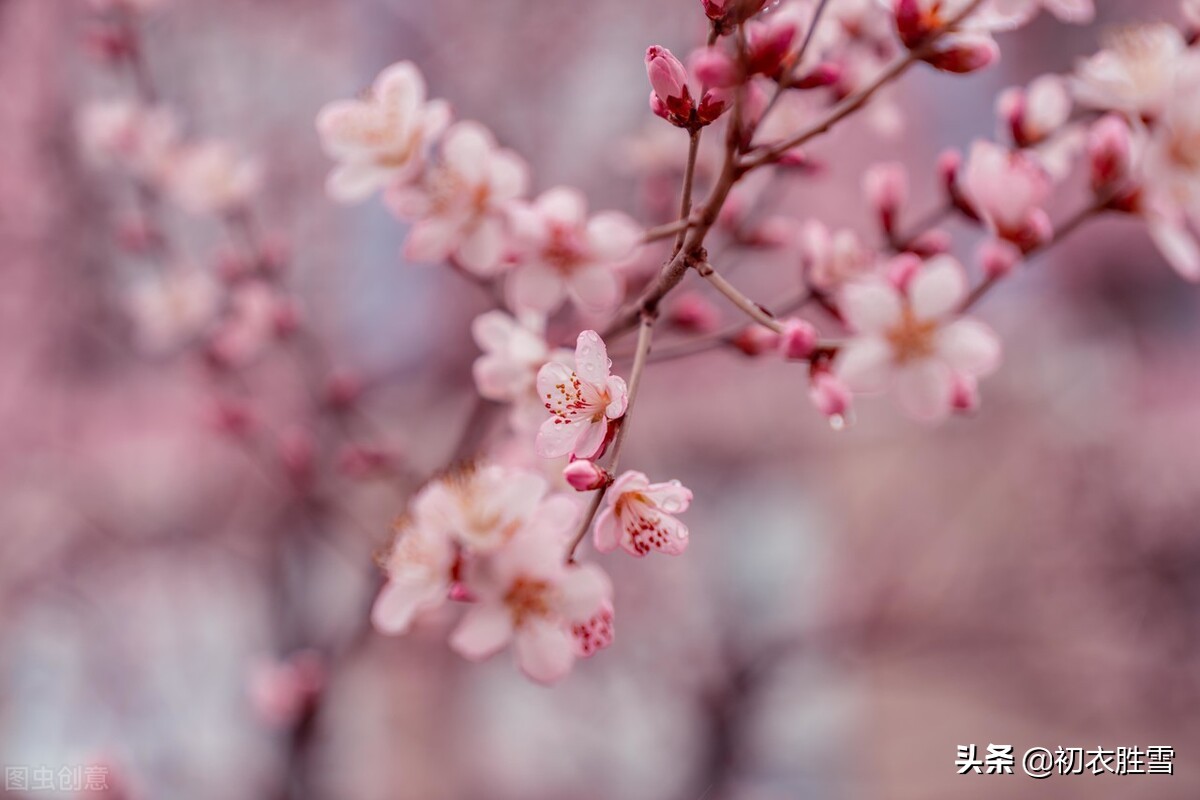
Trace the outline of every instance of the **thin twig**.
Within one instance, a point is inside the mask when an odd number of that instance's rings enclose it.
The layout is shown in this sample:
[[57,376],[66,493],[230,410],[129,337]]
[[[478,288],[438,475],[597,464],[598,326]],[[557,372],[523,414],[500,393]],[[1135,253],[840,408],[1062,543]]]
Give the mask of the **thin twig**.
[[777,333],[782,333],[784,329],[783,325],[770,313],[761,306],[750,299],[730,283],[707,262],[703,262],[696,267],[698,274],[704,278],[737,307],[744,312],[755,321]]

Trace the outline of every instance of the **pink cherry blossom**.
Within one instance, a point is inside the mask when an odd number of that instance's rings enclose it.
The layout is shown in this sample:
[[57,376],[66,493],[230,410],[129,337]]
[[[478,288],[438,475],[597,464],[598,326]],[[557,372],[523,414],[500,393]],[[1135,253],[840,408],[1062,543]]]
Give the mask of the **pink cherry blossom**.
[[537,376],[537,392],[550,416],[540,427],[536,441],[536,450],[543,458],[554,458],[569,454],[577,458],[589,459],[597,457],[606,447],[611,422],[623,416],[628,402],[628,392],[624,379],[610,374],[611,365],[604,342],[595,331],[587,330],[579,334],[575,354],[575,371],[560,363],[548,363],[541,368]]
[[1051,180],[1043,166],[1032,157],[1021,151],[1012,151],[990,142],[977,140],[972,147],[962,175],[962,190],[974,209],[995,234],[1027,249],[1047,240],[1050,233],[1050,222],[1043,207],[1052,189]]
[[210,349],[211,353],[222,365],[243,365],[257,357],[272,338],[278,331],[277,322],[286,305],[276,288],[261,279],[240,283],[230,296],[229,310],[224,316],[220,328],[213,334]]
[[439,532],[476,554],[494,552],[506,545],[519,529],[536,513],[543,502],[548,488],[547,481],[535,473],[493,464],[484,464],[458,468],[440,479],[430,483],[413,502],[412,513],[421,525]]
[[228,214],[241,209],[260,188],[262,180],[262,167],[256,159],[243,155],[230,143],[216,139],[186,146],[175,152],[170,163],[167,180],[173,197],[184,210],[194,214]]
[[451,648],[472,661],[488,658],[512,642],[519,667],[529,678],[544,684],[553,684],[567,675],[579,655],[587,655],[611,641],[611,584],[607,575],[595,564],[566,564],[564,558],[567,535],[576,518],[572,506],[556,503],[544,506],[505,547],[485,559],[472,560],[465,570],[465,580],[475,600],[450,638]]
[[1072,86],[1076,100],[1083,105],[1104,110],[1120,111],[1133,117],[1153,119],[1164,111],[1171,92],[1176,69],[1180,58],[1188,48],[1178,29],[1166,22],[1131,26],[1118,29],[1107,36],[1105,48],[1078,64]]
[[301,650],[281,659],[264,658],[256,659],[251,665],[247,681],[247,692],[252,706],[260,721],[271,727],[283,728],[294,724],[303,714],[308,706],[321,691],[326,681],[326,668],[322,656],[315,650]]
[[890,233],[894,231],[898,215],[907,202],[908,196],[908,176],[904,165],[896,162],[888,162],[874,165],[863,175],[863,190],[869,203],[877,216],[884,231]]
[[813,373],[810,381],[809,398],[818,411],[836,424],[844,424],[845,418],[852,406],[853,396],[851,392],[842,381],[827,369],[820,369]]
[[991,329],[979,322],[957,316],[957,310],[967,294],[966,276],[960,265],[950,256],[938,256],[928,261],[903,292],[885,279],[870,279],[847,285],[840,294],[839,305],[848,324],[858,334],[843,347],[835,363],[835,373],[854,393],[881,391],[894,387],[901,409],[920,421],[938,421],[950,411],[956,374],[981,377],[991,373],[999,364],[1001,345]]
[[507,292],[516,308],[545,313],[555,311],[567,297],[582,310],[601,313],[614,309],[623,294],[623,282],[617,266],[631,255],[640,241],[642,229],[631,219],[620,212],[604,212],[588,217],[586,199],[578,190],[561,187],[547,190],[531,204],[514,210],[514,222],[519,250],[517,264],[508,279]]
[[606,495],[606,506],[596,519],[594,534],[594,545],[599,552],[610,552],[619,546],[634,556],[642,557],[654,550],[671,555],[681,554],[687,547],[689,530],[675,515],[686,511],[692,499],[692,492],[676,480],[652,484],[643,472],[627,471],[616,479]]
[[1190,280],[1200,280],[1200,245],[1189,225],[1200,223],[1200,102],[1200,55],[1190,54],[1180,59],[1172,86],[1172,96],[1146,142],[1143,160],[1145,195],[1143,206],[1153,239],[1163,254],[1181,275]]
[[454,543],[446,531],[426,524],[419,516],[414,515],[403,519],[396,524],[396,538],[382,565],[387,580],[372,606],[371,619],[376,629],[387,634],[401,634],[406,632],[419,614],[435,609],[446,602],[454,579],[453,572],[457,557]]
[[160,353],[174,349],[199,334],[214,321],[222,297],[219,284],[209,272],[191,267],[175,267],[154,274],[144,275],[131,285],[126,296],[126,306],[134,324],[135,334],[139,347],[150,353]]
[[101,166],[118,164],[151,183],[159,183],[163,178],[168,159],[178,140],[179,126],[175,115],[165,108],[150,107],[133,100],[119,99],[91,102],[82,109],[77,120],[77,132],[85,155],[94,163]]
[[877,262],[877,254],[865,245],[854,231],[844,228],[833,233],[819,220],[808,220],[800,228],[798,240],[802,263],[807,278],[815,287],[825,290],[833,290],[850,280],[862,275]]
[[544,338],[544,319],[534,315],[525,315],[519,320],[504,311],[494,310],[477,317],[471,327],[473,338],[484,353],[474,362],[473,373],[480,396],[490,400],[513,404],[512,422],[523,431],[536,427],[544,417],[543,403],[536,390],[536,379],[539,368],[550,361],[570,364],[571,352],[562,348],[552,350]]
[[434,263],[453,257],[465,268],[478,275],[493,275],[503,268],[502,257],[507,246],[509,204],[525,194],[528,183],[528,167],[515,153],[499,148],[489,130],[476,122],[457,122],[442,137],[439,162],[427,170],[418,183],[391,186],[386,197],[389,207],[402,219],[414,222],[405,247],[406,257],[417,262]]
[[449,123],[451,114],[447,103],[437,100],[427,101],[425,82],[419,70],[409,61],[391,65],[381,72],[365,98],[337,101],[324,107],[317,118],[317,128],[327,154],[341,163],[330,174],[327,184],[328,195],[341,202],[359,201],[390,182],[412,180],[424,166],[424,160],[431,147]]

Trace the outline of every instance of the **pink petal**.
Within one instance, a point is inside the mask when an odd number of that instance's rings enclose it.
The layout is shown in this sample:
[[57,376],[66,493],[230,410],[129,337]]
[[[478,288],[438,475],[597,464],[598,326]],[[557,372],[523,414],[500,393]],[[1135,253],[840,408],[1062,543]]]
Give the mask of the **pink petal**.
[[617,419],[624,415],[628,402],[628,389],[624,380],[621,376],[611,375],[607,381],[607,387],[611,397],[611,401],[605,409],[605,415],[610,419]]
[[869,392],[880,391],[886,388],[892,374],[892,349],[882,337],[869,336],[853,339],[842,348],[836,359],[834,369],[835,373],[852,392]]
[[560,583],[561,599],[562,604],[559,610],[568,621],[579,622],[589,620],[612,596],[612,586],[608,575],[597,565],[588,563],[579,566],[569,568]]
[[490,184],[492,202],[496,204],[504,203],[524,196],[528,189],[529,181],[529,168],[525,161],[511,151],[501,150],[492,155],[488,179]]
[[471,325],[472,336],[478,346],[486,352],[504,351],[513,339],[519,326],[515,319],[507,313],[497,310],[493,310],[484,313],[474,319]]
[[941,420],[950,412],[953,395],[953,375],[951,369],[944,363],[931,358],[906,365],[896,370],[895,388],[900,406],[910,417],[923,422],[935,422]]
[[1200,249],[1195,238],[1182,222],[1177,223],[1161,219],[1150,220],[1149,232],[1155,244],[1164,257],[1181,276],[1190,281],[1200,280]]
[[555,310],[562,303],[566,290],[562,276],[556,271],[540,263],[527,263],[517,267],[510,275],[507,284],[507,294],[514,306],[523,310],[545,313]]
[[404,251],[406,259],[418,263],[435,263],[445,260],[453,250],[460,232],[459,226],[455,221],[437,217],[431,217],[416,223],[409,232]]
[[585,330],[578,335],[575,353],[576,368],[575,372],[583,380],[597,386],[604,386],[607,380],[611,366],[604,341],[595,331]]
[[425,99],[426,89],[423,77],[418,69],[413,63],[405,61],[394,64],[383,70],[373,83],[374,98],[379,104],[387,107],[394,113],[396,118],[402,120],[411,120]]
[[480,124],[469,121],[454,123],[443,137],[442,148],[444,162],[468,184],[473,186],[482,183],[490,170],[490,160],[495,144],[491,132]]
[[581,422],[565,422],[556,417],[545,420],[540,427],[535,442],[535,450],[538,455],[544,458],[555,458],[567,455],[576,447],[576,443],[585,433],[583,426],[592,424]]
[[486,216],[480,220],[458,245],[457,254],[458,259],[464,267],[474,274],[484,276],[495,274],[501,262],[505,244],[504,227],[502,221],[494,216]]
[[623,293],[623,286],[621,278],[611,266],[603,265],[595,265],[577,269],[567,279],[567,289],[573,300],[579,307],[587,311],[603,313],[613,310],[619,302]]
[[909,296],[913,312],[919,319],[934,319],[945,315],[956,309],[966,296],[968,291],[966,275],[961,266],[952,256],[940,255],[929,260],[922,269],[913,278],[909,285]]
[[608,421],[605,417],[597,421],[590,420],[576,424],[583,426],[571,454],[578,458],[594,458],[599,455],[604,446],[608,430]]
[[515,400],[517,393],[528,389],[530,374],[528,369],[508,359],[491,355],[484,355],[474,362],[472,371],[480,396],[500,402],[509,402]]
[[512,615],[504,605],[497,603],[482,603],[474,606],[469,610],[451,636],[449,642],[451,647],[462,656],[471,660],[482,660],[494,654],[504,647],[513,636]]
[[587,202],[583,194],[574,188],[566,187],[556,187],[546,191],[539,196],[536,202],[536,208],[548,221],[573,228],[583,225],[586,217],[587,207]]
[[604,553],[613,551],[620,543],[623,531],[619,520],[611,507],[600,512],[595,523],[593,537],[593,544],[597,551]]
[[547,401],[548,397],[557,393],[559,385],[569,385],[575,376],[571,368],[560,362],[552,361],[545,364],[539,369],[536,380],[536,384],[540,399]]
[[1002,347],[999,339],[987,325],[972,319],[960,319],[938,330],[936,348],[939,356],[955,370],[974,376],[984,376],[994,372],[999,365]]
[[881,332],[892,326],[900,318],[902,305],[901,298],[895,289],[881,280],[867,280],[846,285],[839,295],[839,307],[846,321],[854,331],[865,333],[874,333]]
[[681,513],[687,510],[693,497],[693,493],[676,480],[651,485],[642,492],[657,508],[666,513],[671,514]]
[[445,599],[448,587],[439,583],[407,580],[389,580],[381,590],[372,608],[371,617],[373,625],[380,631],[387,634],[400,634],[407,631],[417,613],[440,605]]
[[534,620],[524,625],[516,632],[515,643],[518,663],[522,671],[530,678],[540,683],[551,684],[566,676],[573,665],[575,658],[572,640],[568,633],[560,627],[548,621]]
[[641,242],[642,230],[631,218],[621,212],[602,212],[593,216],[587,225],[587,240],[593,256],[597,261],[616,262],[627,259]]
[[349,163],[335,168],[330,174],[326,183],[326,192],[334,201],[342,203],[351,203],[363,200],[374,191],[386,183],[388,177],[386,172],[369,163]]

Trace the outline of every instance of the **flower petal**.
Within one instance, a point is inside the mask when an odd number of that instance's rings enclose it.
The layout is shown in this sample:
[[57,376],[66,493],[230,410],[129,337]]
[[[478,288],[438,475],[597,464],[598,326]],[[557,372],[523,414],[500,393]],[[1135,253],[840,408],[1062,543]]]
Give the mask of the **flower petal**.
[[933,319],[943,316],[957,308],[966,296],[968,291],[966,275],[960,264],[952,256],[940,255],[928,260],[925,265],[913,278],[909,286],[909,296],[914,314],[921,319]]
[[949,366],[935,359],[928,359],[905,365],[896,371],[896,387],[897,399],[902,409],[911,417],[921,422],[935,422],[944,418],[950,411],[953,387],[953,375]]
[[562,276],[556,271],[540,263],[527,263],[518,267],[509,275],[506,288],[510,302],[518,309],[532,312],[547,313],[554,311],[562,303],[566,290]]
[[848,284],[842,290],[839,297],[839,307],[846,321],[853,330],[862,333],[880,333],[890,327],[900,318],[902,303],[899,293],[890,285],[880,279],[869,279]]
[[579,622],[589,620],[612,596],[612,586],[609,577],[599,566],[591,563],[569,568],[560,583],[562,605],[560,609],[563,616],[570,622]]
[[591,423],[571,421],[564,421],[556,416],[544,421],[538,431],[535,442],[535,450],[540,457],[547,458],[555,458],[567,455],[576,447],[576,443],[585,432],[583,426]]
[[984,376],[994,372],[999,365],[1002,347],[999,339],[987,325],[972,319],[960,319],[938,330],[936,348],[938,353],[954,370],[963,372],[973,376]]
[[874,392],[886,389],[892,374],[893,350],[882,337],[866,336],[853,339],[842,348],[835,362],[834,371],[852,392]]
[[512,615],[504,605],[497,603],[482,603],[471,607],[451,636],[449,642],[451,647],[462,656],[471,660],[483,660],[496,653],[506,645],[513,635]]
[[534,620],[525,624],[516,632],[515,643],[518,663],[522,671],[530,678],[540,683],[551,684],[565,677],[569,672],[575,660],[574,647],[570,636],[565,630],[549,621]]
[[576,373],[581,379],[599,387],[605,386],[611,365],[603,339],[595,331],[585,330],[579,334],[575,351]]

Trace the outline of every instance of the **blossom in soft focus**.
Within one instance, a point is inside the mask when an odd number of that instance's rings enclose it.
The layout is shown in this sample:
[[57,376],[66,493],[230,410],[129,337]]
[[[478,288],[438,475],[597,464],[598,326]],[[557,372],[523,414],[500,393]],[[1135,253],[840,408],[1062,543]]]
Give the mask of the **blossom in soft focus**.
[[232,144],[224,141],[212,140],[184,146],[173,154],[168,170],[167,181],[172,195],[181,208],[193,214],[227,214],[241,209],[260,188],[262,181],[262,167],[256,159],[240,154]]
[[839,294],[839,306],[849,326],[858,334],[843,346],[835,363],[835,373],[854,393],[883,391],[893,387],[902,410],[921,421],[940,421],[951,409],[956,376],[983,377],[995,370],[1000,361],[1000,341],[986,324],[957,316],[959,307],[967,295],[967,279],[961,266],[952,257],[943,255],[927,261],[902,290],[880,277],[849,284]]
[[428,485],[413,503],[412,512],[420,523],[448,536],[474,554],[494,552],[507,544],[519,528],[537,512],[548,489],[547,482],[536,473],[492,464],[462,466]]
[[1200,280],[1200,245],[1188,225],[1200,223],[1200,55],[1190,54],[1178,63],[1170,101],[1166,104],[1147,141],[1143,161],[1144,183],[1144,211],[1153,239],[1162,253],[1181,275],[1190,280]]
[[539,369],[550,360],[569,364],[570,351],[560,349],[552,351],[544,337],[544,319],[538,316],[524,316],[520,320],[503,311],[495,310],[483,313],[473,321],[471,328],[473,337],[483,353],[473,364],[473,374],[479,394],[486,399],[513,404],[512,421],[521,429],[535,428],[544,416],[544,409],[536,390],[536,378]]
[[779,349],[785,359],[794,360],[806,360],[811,356],[818,343],[819,337],[817,329],[808,321],[796,318],[786,319],[781,324],[783,329],[779,336]]
[[1168,23],[1151,23],[1120,28],[1106,36],[1104,49],[1078,63],[1072,85],[1075,98],[1081,105],[1104,110],[1119,111],[1132,117],[1150,120],[1159,116],[1166,107],[1180,59],[1187,49],[1187,45],[1178,29]]
[[402,219],[414,222],[406,244],[405,255],[415,262],[434,263],[453,257],[466,269],[478,275],[491,275],[503,268],[502,258],[508,243],[508,205],[526,192],[529,179],[527,165],[515,153],[498,147],[490,131],[480,124],[470,121],[454,123],[441,140],[439,162],[429,168],[417,183],[392,185],[386,196],[389,207]]
[[1002,19],[1018,24],[1028,21],[1041,10],[1049,12],[1062,22],[1074,24],[1086,24],[1092,21],[1095,15],[1093,0],[991,0],[992,10]]
[[800,228],[798,240],[802,266],[807,279],[816,287],[823,290],[832,290],[868,271],[877,262],[877,254],[862,242],[853,230],[843,229],[832,232],[821,222],[814,219],[805,222]]
[[161,180],[169,157],[178,140],[179,126],[174,114],[164,108],[148,107],[132,99],[96,100],[84,106],[77,117],[77,131],[84,153],[93,163],[103,166],[118,164],[141,178],[153,182]]
[[610,422],[624,416],[628,398],[628,391],[624,379],[610,374],[611,365],[604,342],[595,331],[587,330],[579,334],[575,355],[575,371],[560,363],[548,363],[541,368],[537,376],[538,394],[550,416],[540,427],[536,440],[536,450],[543,458],[553,458],[569,454],[582,459],[595,458],[605,450],[610,430]]
[[606,506],[596,519],[594,534],[594,545],[599,552],[608,552],[620,547],[635,556],[641,557],[653,550],[671,555],[681,554],[687,548],[689,530],[675,515],[686,511],[692,499],[692,492],[676,480],[652,484],[644,473],[628,470],[614,481],[606,496]]
[[424,166],[424,160],[433,144],[449,124],[451,113],[448,104],[440,100],[427,101],[425,81],[419,70],[410,62],[401,62],[390,66],[379,74],[366,98],[338,101],[325,106],[317,116],[317,127],[324,148],[329,156],[340,162],[330,175],[326,186],[330,196],[342,203],[360,200],[391,182],[412,180]]
[[610,311],[620,302],[624,288],[618,265],[633,253],[641,238],[641,228],[626,215],[618,212],[602,212],[588,217],[586,199],[577,189],[558,187],[546,191],[530,204],[513,208],[513,219],[517,249],[516,264],[508,278],[507,291],[512,303],[520,309],[545,313],[554,312],[567,298],[582,310],[598,313]]
[[992,142],[977,140],[973,145],[962,173],[961,187],[972,207],[994,233],[1028,250],[1046,241],[1051,233],[1050,221],[1043,207],[1053,189],[1050,176],[1039,162],[1023,151],[1011,151]]
[[[573,504],[549,501],[503,549],[486,558],[470,561],[463,572],[474,602],[450,637],[451,648],[468,659],[477,660],[488,658],[512,642],[520,669],[531,679],[548,685],[567,676],[578,656],[587,655],[610,641],[611,609],[612,586],[608,577],[596,564],[567,564],[564,557],[567,537],[576,515]],[[596,633],[606,636],[602,642],[595,641]]]
[[254,359],[280,330],[278,325],[281,314],[291,314],[291,308],[271,285],[260,279],[240,283],[232,292],[229,299],[229,310],[223,317],[220,327],[214,332],[209,346],[211,355],[222,365],[242,365]]
[[174,349],[200,334],[214,321],[222,296],[220,285],[209,272],[192,267],[175,267],[138,278],[127,290],[125,304],[133,324],[137,345],[146,352],[159,353]]
[[[453,571],[457,556],[454,544],[448,532],[427,523],[417,509],[401,519],[395,524],[395,538],[382,563],[386,581],[372,607],[371,620],[375,628],[386,634],[400,634],[407,631],[418,614],[437,608],[447,600],[453,581]],[[419,508],[423,493],[413,501],[414,510]]]
[[1071,113],[1071,100],[1066,81],[1058,75],[1041,75],[1024,88],[1011,88],[999,94],[996,106],[998,115],[1016,144],[1025,147],[1043,141],[1066,123]]

